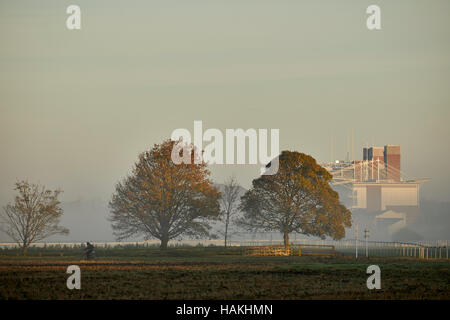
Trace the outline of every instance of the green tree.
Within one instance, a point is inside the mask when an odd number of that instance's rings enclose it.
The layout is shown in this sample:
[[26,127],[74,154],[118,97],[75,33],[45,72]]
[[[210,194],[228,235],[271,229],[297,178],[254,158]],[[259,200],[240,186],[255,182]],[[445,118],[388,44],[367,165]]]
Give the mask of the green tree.
[[11,237],[22,248],[24,256],[27,252],[27,250],[31,243],[42,240],[50,236],[58,234],[68,235],[69,230],[63,227],[58,226],[59,220],[63,213],[58,196],[62,191],[58,190],[52,191],[47,189],[43,186],[35,184],[31,184],[26,181],[20,181],[15,183],[15,189],[18,193],[13,204],[8,204],[4,209],[3,213],[0,217],[2,222],[1,227],[2,231]]
[[303,153],[287,151],[283,151],[279,157],[279,171],[274,175],[264,175],[252,181],[252,187],[241,199],[241,210],[245,213],[239,224],[250,231],[262,230],[267,231],[280,231],[284,236],[284,246],[289,247],[289,233],[296,232],[323,238],[329,236],[336,240],[345,236],[345,227],[351,227],[351,212],[339,202],[339,197],[329,184],[332,177],[324,168],[317,164],[314,158]]
[[208,235],[210,227],[209,222],[218,218],[220,211],[219,200],[220,194],[209,178],[210,173],[203,161],[197,164],[193,160],[196,156],[193,148],[189,149],[191,161],[190,165],[185,163],[175,164],[172,160],[172,149],[177,146],[177,142],[167,140],[160,144],[156,144],[151,150],[140,154],[131,174],[116,185],[115,191],[109,204],[113,230],[116,238],[120,240],[133,236],[143,236],[147,239],[156,238],[161,241],[161,249],[167,248],[168,241],[181,236],[201,237]]

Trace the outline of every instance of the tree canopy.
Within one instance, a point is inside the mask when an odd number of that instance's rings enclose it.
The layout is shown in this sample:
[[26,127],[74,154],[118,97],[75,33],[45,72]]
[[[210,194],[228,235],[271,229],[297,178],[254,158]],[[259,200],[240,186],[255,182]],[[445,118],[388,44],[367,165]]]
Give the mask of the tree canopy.
[[[150,151],[141,153],[130,175],[116,185],[115,191],[109,204],[111,211],[111,217],[112,225],[116,238],[120,240],[133,236],[143,235],[146,239],[155,238],[161,240],[161,248],[166,248],[169,240],[182,236],[200,237],[207,236],[210,228],[209,222],[218,218],[220,211],[219,200],[220,194],[209,178],[210,173],[203,161],[195,164],[193,160],[188,164],[184,163],[176,164],[172,161],[172,151],[178,142],[167,140],[160,144],[156,144]],[[195,149],[191,147],[191,158],[196,157]]]
[[351,227],[351,213],[345,206],[340,203],[338,193],[333,190],[329,184],[332,177],[324,168],[317,164],[316,160],[310,156],[299,152],[283,151],[279,156],[279,171],[274,175],[264,175],[252,181],[252,188],[241,198],[241,209],[244,213],[243,219],[240,220],[240,224],[249,230],[279,231],[284,234],[285,247],[289,245],[289,233],[296,232],[323,238],[329,236],[336,240],[345,236],[345,227]]

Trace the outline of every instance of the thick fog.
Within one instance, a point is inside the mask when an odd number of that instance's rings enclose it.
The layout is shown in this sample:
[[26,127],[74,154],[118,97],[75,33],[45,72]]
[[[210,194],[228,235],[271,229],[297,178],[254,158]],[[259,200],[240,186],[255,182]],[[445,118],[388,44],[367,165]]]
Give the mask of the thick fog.
[[[362,147],[366,145],[400,144],[402,149],[402,169],[408,177],[432,179],[421,186],[422,214],[411,230],[425,238],[448,238],[449,214],[450,182],[449,158],[450,80],[450,2],[446,0],[433,1],[433,5],[421,0],[383,2],[383,28],[378,32],[368,32],[365,26],[365,10],[370,1],[304,1],[259,1],[256,10],[254,1],[216,1],[206,4],[201,1],[137,1],[130,5],[123,0],[91,1],[79,0],[82,13],[82,30],[69,32],[65,25],[67,3],[59,1],[1,1],[0,9],[0,207],[13,200],[15,180],[24,179],[43,184],[50,188],[61,188],[64,213],[61,224],[71,229],[70,236],[54,238],[68,241],[113,240],[107,204],[117,182],[129,173],[139,153],[168,138],[177,127],[193,131],[193,120],[202,120],[205,128],[280,129],[280,149],[304,152],[321,162],[346,158],[350,150],[356,160],[362,158]],[[259,168],[239,165],[211,166],[212,178],[218,184],[234,173],[242,187],[249,188]],[[352,130],[355,136],[353,149],[347,144]],[[2,233],[0,241],[9,241]]]

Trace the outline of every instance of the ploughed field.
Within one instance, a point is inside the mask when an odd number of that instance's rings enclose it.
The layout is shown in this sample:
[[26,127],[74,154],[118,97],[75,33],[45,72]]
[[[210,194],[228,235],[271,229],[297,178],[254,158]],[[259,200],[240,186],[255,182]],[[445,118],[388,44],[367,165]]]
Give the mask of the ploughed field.
[[[163,252],[153,247],[141,248],[131,246],[111,249],[97,248],[95,261],[83,261],[81,249],[31,249],[25,258],[16,250],[0,250],[0,299],[226,299],[429,299],[450,299],[450,262],[446,260],[423,261],[406,258],[362,258],[357,261],[351,256],[339,256],[331,258],[317,257],[260,257],[242,256],[240,248],[198,247],[170,248]],[[367,290],[366,281],[369,276],[366,272],[367,266],[377,264],[381,270],[381,290]],[[81,289],[69,290],[65,284],[70,275],[65,272],[69,265],[78,265],[81,270]]]

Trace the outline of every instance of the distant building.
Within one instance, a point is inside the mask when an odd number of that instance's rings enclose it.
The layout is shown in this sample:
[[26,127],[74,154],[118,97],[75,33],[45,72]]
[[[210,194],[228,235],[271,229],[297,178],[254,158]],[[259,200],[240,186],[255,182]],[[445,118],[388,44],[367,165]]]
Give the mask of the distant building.
[[419,194],[420,184],[428,179],[416,180],[407,180],[402,178],[400,145],[387,145],[382,147],[363,148],[363,160],[343,161],[322,164],[333,176],[332,184],[337,188],[345,204],[352,209],[354,223],[360,224],[360,230],[367,227],[381,240],[390,240],[390,235],[400,229],[414,222],[420,213],[419,206]]

